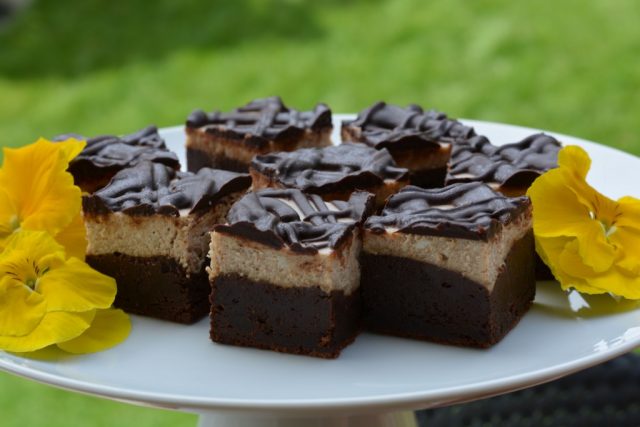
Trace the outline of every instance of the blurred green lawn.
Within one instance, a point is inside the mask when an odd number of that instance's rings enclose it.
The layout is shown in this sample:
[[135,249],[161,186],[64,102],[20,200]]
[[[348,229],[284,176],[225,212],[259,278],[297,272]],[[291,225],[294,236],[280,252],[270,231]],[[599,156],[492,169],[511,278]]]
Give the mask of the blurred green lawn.
[[[503,1],[307,1],[296,0],[212,2],[196,1],[117,2],[98,0],[48,2],[40,0],[0,30],[0,146],[24,145],[38,137],[73,132],[89,135],[131,132],[151,123],[163,126],[181,124],[192,109],[232,108],[253,98],[277,94],[294,107],[305,108],[323,100],[336,112],[353,112],[379,99],[401,104],[418,103],[448,111],[453,116],[513,123],[571,134],[640,154],[640,95],[640,1],[583,0],[519,2]],[[47,425],[194,426],[194,416],[137,408],[76,395],[0,374],[0,414],[2,427]]]

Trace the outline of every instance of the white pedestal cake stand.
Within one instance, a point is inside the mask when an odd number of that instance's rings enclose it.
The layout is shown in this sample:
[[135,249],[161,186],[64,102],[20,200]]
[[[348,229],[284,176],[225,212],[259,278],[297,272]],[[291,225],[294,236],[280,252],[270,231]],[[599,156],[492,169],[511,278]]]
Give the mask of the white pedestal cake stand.
[[[448,405],[504,393],[546,382],[608,360],[631,350],[640,344],[640,308],[633,303],[616,303],[609,297],[584,298],[577,294],[561,293],[557,284],[540,282],[534,307],[504,340],[489,350],[475,350],[367,334],[363,334],[334,361],[214,344],[208,340],[208,323],[206,319],[192,326],[185,326],[133,316],[133,331],[128,340],[116,348],[98,354],[73,356],[56,353],[40,360],[0,352],[0,369],[53,386],[130,403],[202,414],[200,426],[232,427],[260,426],[414,426],[415,422],[410,410]],[[634,183],[640,181],[640,160],[622,152],[567,136],[557,135],[566,144],[576,144],[587,148],[594,161],[589,181],[610,197],[638,193]],[[479,133],[487,135],[497,143],[515,141],[536,131],[513,126],[469,121]],[[162,131],[173,149],[182,153],[183,136],[180,127]]]

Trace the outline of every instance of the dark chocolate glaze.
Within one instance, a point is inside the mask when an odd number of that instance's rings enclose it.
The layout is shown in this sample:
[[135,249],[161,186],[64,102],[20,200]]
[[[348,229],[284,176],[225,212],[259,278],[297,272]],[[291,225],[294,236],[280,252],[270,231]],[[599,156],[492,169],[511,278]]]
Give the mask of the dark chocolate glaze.
[[215,202],[232,193],[245,190],[252,184],[249,175],[226,171],[204,168],[197,173],[179,172],[161,164],[149,162],[143,162],[131,168],[124,169],[117,173],[108,185],[93,194],[83,198],[83,209],[86,214],[103,214],[111,212],[121,212],[134,216],[145,216],[157,214],[179,217],[181,210],[188,210],[190,214],[208,210]]
[[306,129],[319,130],[332,128],[332,122],[331,111],[326,104],[318,103],[312,111],[299,111],[286,107],[278,96],[261,99],[257,99],[244,106],[227,113],[216,111],[208,114],[202,110],[197,110],[190,114],[186,123],[187,128],[199,128],[204,127],[207,132],[218,133],[223,132],[226,137],[244,140],[251,143],[260,144],[270,140],[275,140],[293,138],[301,136]]
[[[325,202],[319,195],[307,195],[296,189],[266,189],[249,193],[233,205],[227,216],[227,225],[215,225],[215,230],[219,232],[238,235],[277,248],[288,247],[295,252],[314,253],[323,248],[337,248],[350,234],[354,227],[362,223],[373,210],[374,195],[364,192],[354,192],[348,201],[339,201]],[[336,209],[331,209],[327,203],[332,204]]]
[[407,180],[408,169],[397,167],[392,157],[386,149],[378,150],[368,147],[363,144],[343,144],[338,146],[331,146],[323,148],[300,149],[292,152],[280,152],[257,156],[252,160],[251,168],[260,173],[276,181],[284,187],[295,188],[312,193],[327,193],[347,189],[364,189],[383,184],[384,180]]
[[73,137],[73,138],[86,140],[87,144],[85,148],[70,164],[72,174],[74,169],[83,170],[87,167],[101,168],[122,167],[134,166],[143,161],[150,161],[164,164],[176,169],[181,168],[177,155],[167,149],[164,139],[159,135],[157,127],[149,126],[137,132],[120,137],[111,135],[100,136],[88,138],[75,134],[68,134],[56,136],[53,141],[61,141]]
[[451,142],[468,139],[476,134],[473,128],[465,125],[458,121],[450,118],[444,113],[434,110],[425,111],[417,105],[411,105],[405,108],[381,102],[377,102],[372,106],[360,112],[354,121],[343,121],[343,128],[349,128],[356,129],[357,140],[377,148],[405,146],[423,146],[428,143],[437,147],[439,142]]
[[493,190],[484,183],[475,182],[473,183],[457,184],[438,189],[424,189],[413,186],[405,187],[397,193],[389,198],[380,216],[372,216],[366,222],[366,228],[376,233],[382,233],[387,228],[394,228],[400,232],[425,235],[444,236],[477,240],[487,240],[505,225],[515,219],[530,206],[530,200],[526,197],[508,198]]
[[479,181],[499,186],[528,188],[535,179],[541,174],[556,167],[558,153],[562,146],[556,139],[543,133],[538,133],[530,136],[518,142],[497,147],[492,145],[487,138],[480,136],[475,137],[464,143],[456,144],[453,149],[450,169],[446,180],[447,184],[463,182]]

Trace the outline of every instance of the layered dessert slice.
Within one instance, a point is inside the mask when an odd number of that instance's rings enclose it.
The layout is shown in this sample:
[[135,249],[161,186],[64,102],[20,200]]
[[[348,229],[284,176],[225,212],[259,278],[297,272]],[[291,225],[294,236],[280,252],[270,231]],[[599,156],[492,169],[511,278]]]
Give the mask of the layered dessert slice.
[[453,144],[457,141],[463,141],[475,135],[473,128],[464,125],[441,112],[433,110],[424,111],[420,106],[412,105],[405,108],[383,102],[379,102],[359,113],[355,120],[343,122],[341,131],[343,142],[360,142],[377,149],[387,149],[399,166],[409,169],[411,176],[411,184],[423,187],[442,187]]
[[192,323],[209,313],[208,295],[210,291],[205,262],[210,240],[209,234],[215,224],[223,222],[229,208],[250,186],[249,175],[205,168],[196,174],[179,172],[159,163],[143,162],[132,168],[124,169],[116,174],[108,186],[82,199],[88,241],[87,262],[97,270],[116,279],[118,288],[115,305],[129,312],[182,323]]
[[125,136],[106,135],[88,138],[75,134],[60,135],[54,138],[54,141],[64,140],[70,137],[86,140],[87,144],[84,150],[70,163],[69,171],[74,177],[75,183],[85,192],[91,193],[107,185],[113,176],[120,170],[134,166],[141,162],[148,161],[159,163],[176,170],[180,170],[180,164],[176,154],[168,150],[163,139],[155,126],[149,126],[139,131]]
[[507,198],[481,182],[454,185],[439,189],[425,189],[409,186],[390,198],[381,215],[369,217],[365,225],[362,261],[362,289],[365,324],[371,331],[462,346],[488,347],[498,342],[519,320],[529,308],[535,295],[534,256],[530,200],[526,197]]
[[278,96],[255,100],[244,106],[227,113],[216,111],[208,114],[201,110],[194,111],[188,118],[186,124],[187,146],[187,163],[189,171],[196,171],[204,166],[241,172],[247,172],[251,161],[254,156],[275,151],[292,151],[299,148],[327,146],[331,144],[332,120],[331,110],[324,104],[317,104],[312,111],[298,111],[286,107]]
[[537,177],[549,170],[557,167],[557,159],[558,153],[562,146],[558,140],[551,136],[543,133],[531,135],[517,142],[500,146],[493,146],[485,136],[476,136],[464,143],[456,144],[453,149],[450,169],[445,183],[450,184],[466,182],[484,182],[496,190],[508,196],[522,196]]
[[254,189],[271,188],[295,188],[311,194],[318,194],[328,200],[347,200],[355,190],[367,191],[376,194],[376,204],[381,206],[388,196],[408,184],[408,170],[397,166],[386,149],[377,150],[361,144],[343,144],[338,146],[273,153],[256,157],[252,162],[250,171]]
[[342,349],[354,340],[360,328],[360,271],[358,259],[361,247],[360,225],[373,207],[373,196],[368,193],[356,192],[346,201],[324,201],[319,195],[307,195],[296,189],[266,189],[247,194],[231,208],[225,225],[217,225],[212,233],[210,254],[211,308],[211,339],[215,342],[325,358],[336,358]]

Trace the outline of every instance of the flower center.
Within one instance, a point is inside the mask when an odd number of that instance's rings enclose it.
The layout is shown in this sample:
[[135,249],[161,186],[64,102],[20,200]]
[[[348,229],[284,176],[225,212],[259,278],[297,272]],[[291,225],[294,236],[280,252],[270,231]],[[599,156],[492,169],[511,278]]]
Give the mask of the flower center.
[[598,221],[603,230],[605,237],[609,237],[617,231],[617,228],[615,224],[615,220],[613,221],[609,221],[602,218],[599,218],[596,212],[590,211],[589,214],[591,219]]
[[33,261],[26,257],[16,261],[7,263],[5,266],[7,268],[3,272],[33,291],[38,292],[39,279],[49,271],[50,268],[42,269]]
[[25,282],[25,285],[31,289],[31,290],[35,290],[37,283],[37,279],[32,278],[28,278]]
[[10,220],[9,226],[12,232],[18,231],[19,230],[21,225],[20,220],[20,218],[16,215],[14,215]]

